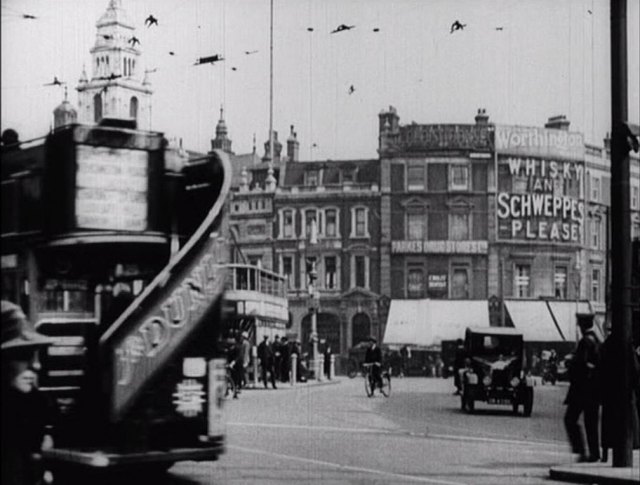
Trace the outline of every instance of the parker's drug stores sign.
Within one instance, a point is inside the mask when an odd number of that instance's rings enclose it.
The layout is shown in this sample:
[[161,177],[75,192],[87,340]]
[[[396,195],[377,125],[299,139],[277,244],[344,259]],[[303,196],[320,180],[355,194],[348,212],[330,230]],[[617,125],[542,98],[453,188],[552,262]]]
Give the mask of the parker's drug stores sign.
[[532,242],[578,244],[582,243],[584,219],[584,202],[582,198],[584,183],[584,146],[581,134],[547,129],[515,127],[496,127],[496,149],[498,153],[498,171],[499,185],[497,197],[498,234],[500,239],[523,240]]

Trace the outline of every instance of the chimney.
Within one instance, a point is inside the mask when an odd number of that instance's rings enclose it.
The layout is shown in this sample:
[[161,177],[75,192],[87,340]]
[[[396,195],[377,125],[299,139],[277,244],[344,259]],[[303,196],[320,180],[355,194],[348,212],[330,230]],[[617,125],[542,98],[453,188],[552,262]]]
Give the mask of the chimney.
[[545,125],[545,128],[563,130],[568,132],[570,122],[565,115],[554,116],[550,117]]
[[287,154],[288,160],[293,162],[297,162],[299,158],[299,143],[297,140],[297,134],[294,130],[294,125],[290,125],[290,135],[287,141]]
[[489,123],[489,117],[486,113],[486,109],[482,108],[479,108],[475,117],[475,121],[476,125],[488,125]]
[[394,135],[399,133],[399,117],[396,110],[393,106],[389,106],[389,110],[387,112],[383,111],[379,113],[379,145],[378,150],[383,151],[389,148],[391,139]]

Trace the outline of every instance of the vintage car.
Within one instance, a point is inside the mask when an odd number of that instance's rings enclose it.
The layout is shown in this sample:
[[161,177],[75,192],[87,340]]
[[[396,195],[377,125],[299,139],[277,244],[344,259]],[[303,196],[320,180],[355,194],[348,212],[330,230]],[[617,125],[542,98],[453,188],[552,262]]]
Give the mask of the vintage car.
[[533,379],[523,371],[523,335],[513,328],[503,327],[474,327],[466,329],[465,340],[465,367],[459,371],[462,385],[461,398],[461,404],[462,410],[470,413],[474,411],[475,401],[482,401],[492,404],[512,404],[514,415],[522,404],[524,416],[530,416],[532,412],[533,400]]

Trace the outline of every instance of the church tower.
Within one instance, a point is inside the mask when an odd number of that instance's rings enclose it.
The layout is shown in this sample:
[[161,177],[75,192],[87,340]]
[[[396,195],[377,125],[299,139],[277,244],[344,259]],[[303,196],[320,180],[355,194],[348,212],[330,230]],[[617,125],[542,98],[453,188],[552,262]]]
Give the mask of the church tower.
[[90,52],[92,56],[91,78],[89,80],[84,69],[77,88],[78,94],[78,114],[79,122],[87,124],[97,123],[103,118],[113,118],[136,121],[138,129],[151,130],[151,97],[152,91],[146,77],[142,79],[141,72],[139,42],[135,36],[135,29],[122,6],[122,0],[110,0],[106,11],[96,23],[97,30],[95,43]]
[[216,127],[216,135],[215,139],[211,140],[212,149],[220,149],[230,154],[234,154],[231,148],[232,141],[228,137],[228,130],[224,118],[224,111],[222,107],[220,109],[220,119]]
[[54,109],[54,129],[71,124],[75,123],[77,119],[77,112],[68,100],[67,89],[65,85],[64,92],[64,98],[63,102]]

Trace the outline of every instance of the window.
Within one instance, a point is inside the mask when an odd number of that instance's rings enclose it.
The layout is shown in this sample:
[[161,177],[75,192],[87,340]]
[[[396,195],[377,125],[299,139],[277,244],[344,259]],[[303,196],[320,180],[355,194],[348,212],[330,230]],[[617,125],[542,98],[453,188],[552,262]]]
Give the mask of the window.
[[464,267],[454,267],[452,271],[451,288],[451,299],[469,299],[469,273],[468,268]]
[[368,208],[364,207],[355,207],[351,209],[351,232],[350,237],[369,237],[368,228]]
[[248,256],[248,261],[250,265],[262,268],[262,256],[260,255],[255,255],[253,256]]
[[281,230],[282,237],[287,238],[291,238],[295,237],[294,222],[294,211],[290,209],[286,210],[283,210],[281,214],[281,219],[282,223]]
[[295,282],[293,276],[293,256],[281,256],[281,272],[285,277],[287,282],[287,286],[290,290],[295,288]]
[[594,249],[600,249],[600,245],[601,223],[601,218],[597,217],[591,220],[591,247]]
[[525,298],[530,296],[530,273],[531,269],[529,264],[515,264],[515,276],[514,280],[515,296],[519,298]]
[[458,164],[452,164],[450,167],[450,177],[449,190],[468,190],[469,186],[469,169],[468,165]]
[[568,285],[567,276],[568,270],[566,266],[556,266],[554,274],[554,295],[556,299],[561,299],[563,300],[567,298],[567,283]]
[[365,256],[361,255],[353,256],[353,265],[352,278],[353,286],[358,287],[364,288],[368,288],[368,260]]
[[322,232],[321,220],[318,216],[318,211],[315,209],[308,209],[304,211],[305,234],[307,239],[311,239],[311,233],[314,220],[316,225],[316,236]]
[[337,211],[334,209],[327,209],[325,212],[326,230],[326,234],[325,232],[326,237],[337,237]]
[[425,186],[424,179],[424,165],[413,165],[408,167],[407,174],[407,190],[411,191],[415,191],[424,190]]
[[334,256],[324,257],[325,268],[324,266],[324,278],[325,276],[324,287],[327,289],[338,289],[337,278],[337,270],[336,257]]
[[99,93],[95,95],[93,99],[94,103],[94,122],[97,123],[102,119],[102,97],[100,93]]
[[131,98],[130,103],[130,113],[129,115],[131,119],[137,120],[138,112],[138,100],[135,96]]
[[591,200],[597,202],[601,201],[600,200],[600,178],[593,176],[592,175],[591,184]]
[[452,240],[469,240],[471,233],[470,225],[471,219],[471,214],[467,212],[454,212],[449,214],[449,238]]
[[317,170],[309,170],[305,172],[305,185],[308,186],[315,186],[319,185],[319,174]]
[[591,301],[601,301],[601,296],[600,287],[601,271],[599,268],[592,268],[591,289]]
[[631,209],[638,210],[640,207],[639,208],[640,199],[639,201],[640,196],[639,194],[640,190],[640,186],[632,186],[631,189],[631,199],[630,201]]
[[[312,283],[312,282],[309,276],[309,271],[315,270],[317,277],[317,270],[318,272],[317,263],[317,259],[315,256],[303,257],[303,264],[301,265],[302,277],[301,281],[305,281],[308,288]],[[314,288],[317,284],[315,282]]]
[[407,275],[407,294],[408,298],[422,298],[424,293],[424,273],[422,267],[409,267]]
[[634,239],[640,239],[640,223],[638,222],[633,221],[632,223],[631,232],[631,238]]
[[407,213],[406,217],[407,225],[407,238],[410,240],[421,240],[425,239],[425,220],[422,211],[412,210]]

